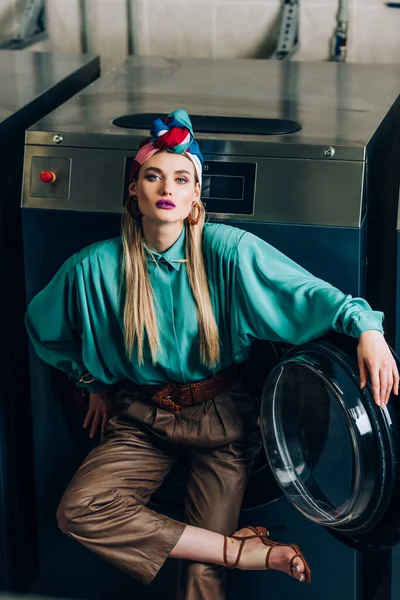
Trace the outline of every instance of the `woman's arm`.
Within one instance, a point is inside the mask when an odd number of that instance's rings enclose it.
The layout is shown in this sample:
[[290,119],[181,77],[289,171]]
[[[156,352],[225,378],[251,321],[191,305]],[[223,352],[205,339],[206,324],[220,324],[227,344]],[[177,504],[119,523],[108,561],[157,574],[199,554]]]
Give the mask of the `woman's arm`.
[[67,373],[71,379],[75,381],[77,386],[86,388],[90,392],[94,393],[104,390],[107,386],[102,382],[95,380],[84,364],[82,356],[82,342],[81,338],[82,322],[77,294],[75,278],[75,260],[73,256],[63,266],[48,285],[39,293],[35,296],[29,305],[25,318],[26,326],[35,351],[40,358],[47,363]]
[[383,337],[383,313],[372,310],[365,300],[346,295],[326,282],[315,277],[267,243],[246,232],[242,237],[238,246],[235,279],[235,288],[233,318],[240,338],[245,345],[254,338],[298,344],[302,344],[323,335],[332,329],[360,339],[359,352],[359,360],[362,384],[365,384],[365,369],[368,369],[374,391],[374,398],[377,403],[386,402],[392,388],[397,392],[398,380],[397,368],[391,353]]

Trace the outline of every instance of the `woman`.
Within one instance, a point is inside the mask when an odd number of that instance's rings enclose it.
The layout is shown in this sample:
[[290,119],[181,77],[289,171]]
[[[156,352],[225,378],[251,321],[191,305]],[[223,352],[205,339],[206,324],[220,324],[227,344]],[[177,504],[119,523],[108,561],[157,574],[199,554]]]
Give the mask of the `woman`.
[[[90,404],[84,426],[90,426],[92,438],[101,422],[104,436],[74,476],[59,506],[58,521],[62,530],[104,558],[144,582],[150,583],[168,557],[185,559],[179,589],[179,598],[217,600],[224,598],[224,572],[221,565],[243,569],[276,569],[310,583],[310,570],[298,547],[274,544],[263,527],[246,528],[234,534],[246,484],[260,445],[257,402],[243,387],[237,366],[245,359],[255,338],[299,344],[325,334],[330,328],[359,338],[358,352],[362,386],[366,386],[368,370],[378,406],[386,405],[392,390],[397,394],[399,378],[396,366],[382,334],[382,313],[373,312],[363,299],[354,299],[316,278],[252,234],[220,224],[204,224],[205,213],[201,200],[202,159],[187,112],[180,110],[152,123],[151,138],[143,141],[132,166],[129,199],[122,216],[122,239],[107,240],[85,249],[68,260],[47,287],[31,303],[25,320],[37,354],[45,361],[67,373],[90,392]],[[188,463],[185,524],[148,509],[145,505],[182,453]],[[107,425],[112,403],[113,416]]]

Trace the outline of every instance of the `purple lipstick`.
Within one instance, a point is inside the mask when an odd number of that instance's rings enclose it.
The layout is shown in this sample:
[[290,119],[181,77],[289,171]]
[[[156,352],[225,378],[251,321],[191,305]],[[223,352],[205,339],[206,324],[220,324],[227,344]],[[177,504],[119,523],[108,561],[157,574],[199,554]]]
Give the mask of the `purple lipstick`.
[[162,199],[156,202],[156,206],[159,208],[168,210],[172,209],[176,207],[174,203],[170,200],[166,199]]

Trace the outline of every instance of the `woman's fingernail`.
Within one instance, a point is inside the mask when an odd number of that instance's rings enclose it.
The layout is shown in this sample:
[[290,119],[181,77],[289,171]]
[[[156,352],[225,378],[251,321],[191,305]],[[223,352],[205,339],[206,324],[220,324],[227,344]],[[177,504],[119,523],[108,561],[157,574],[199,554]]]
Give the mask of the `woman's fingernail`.
[[302,575],[299,580],[301,581],[299,582],[304,582],[305,580],[305,579],[304,575]]
[[299,573],[300,571],[300,566],[298,565],[297,564],[296,568]]

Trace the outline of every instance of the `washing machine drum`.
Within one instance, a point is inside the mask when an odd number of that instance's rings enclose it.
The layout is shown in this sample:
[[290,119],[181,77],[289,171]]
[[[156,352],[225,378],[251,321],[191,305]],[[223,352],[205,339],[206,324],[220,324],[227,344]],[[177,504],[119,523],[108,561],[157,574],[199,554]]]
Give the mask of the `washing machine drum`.
[[391,399],[387,407],[381,409],[374,405],[371,388],[361,390],[357,362],[328,342],[318,342],[290,350],[268,377],[263,390],[261,404],[261,421],[263,440],[270,467],[282,491],[298,510],[314,522],[326,527],[352,545],[387,547],[400,541],[398,459],[397,398]]

